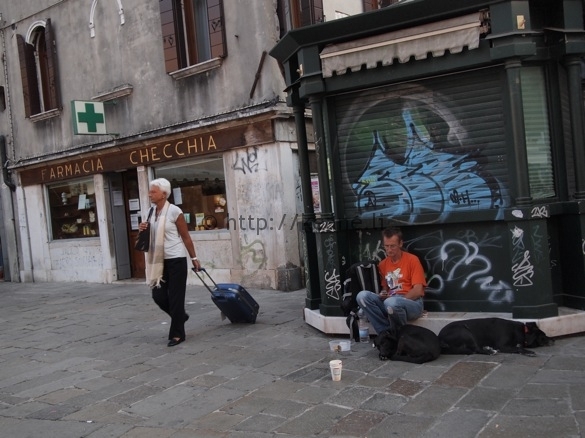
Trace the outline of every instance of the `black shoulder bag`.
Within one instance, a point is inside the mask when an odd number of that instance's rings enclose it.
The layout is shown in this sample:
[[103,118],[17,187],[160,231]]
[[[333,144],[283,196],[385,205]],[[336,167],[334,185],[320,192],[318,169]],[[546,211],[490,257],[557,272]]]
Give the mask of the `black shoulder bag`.
[[154,208],[155,207],[151,207],[147,219],[147,225],[146,229],[139,231],[135,245],[136,250],[144,252],[148,252],[150,247],[150,218],[153,212]]

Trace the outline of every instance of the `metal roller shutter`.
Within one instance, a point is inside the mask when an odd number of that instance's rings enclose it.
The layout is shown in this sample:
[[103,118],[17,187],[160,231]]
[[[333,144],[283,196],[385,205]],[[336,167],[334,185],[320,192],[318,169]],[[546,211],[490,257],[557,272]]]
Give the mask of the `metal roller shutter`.
[[502,68],[490,68],[358,92],[335,97],[334,103],[337,125],[337,144],[340,155],[342,186],[341,200],[346,218],[387,218],[405,224],[433,223],[447,220],[453,213],[481,211],[496,218],[500,217],[501,208],[510,204],[507,193],[508,177],[504,130],[504,111],[502,103],[504,77]]

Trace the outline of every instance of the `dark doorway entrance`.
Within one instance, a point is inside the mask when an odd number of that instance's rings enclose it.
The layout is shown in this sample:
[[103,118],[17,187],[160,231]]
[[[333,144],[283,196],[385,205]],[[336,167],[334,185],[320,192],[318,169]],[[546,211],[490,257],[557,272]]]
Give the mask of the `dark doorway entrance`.
[[117,271],[119,280],[130,278],[145,278],[145,260],[144,253],[134,250],[134,245],[138,232],[138,224],[141,219],[140,214],[141,209],[136,168],[121,172],[109,174],[110,188],[110,199],[112,210],[112,218]]

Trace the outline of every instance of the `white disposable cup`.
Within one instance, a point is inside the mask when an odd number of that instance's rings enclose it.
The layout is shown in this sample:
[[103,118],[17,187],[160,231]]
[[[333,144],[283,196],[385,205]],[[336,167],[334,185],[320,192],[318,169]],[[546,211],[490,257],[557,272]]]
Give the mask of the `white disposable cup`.
[[330,363],[330,367],[332,379],[334,381],[340,381],[341,379],[342,365],[342,361],[340,360],[331,360]]

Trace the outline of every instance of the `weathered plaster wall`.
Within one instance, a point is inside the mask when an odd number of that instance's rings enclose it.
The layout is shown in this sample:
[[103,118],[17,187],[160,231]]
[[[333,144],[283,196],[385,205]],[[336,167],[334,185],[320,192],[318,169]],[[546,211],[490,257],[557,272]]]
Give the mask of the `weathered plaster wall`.
[[[71,127],[70,100],[88,100],[100,93],[125,84],[133,85],[133,94],[106,107],[108,131],[119,134],[120,138],[169,125],[224,113],[278,97],[284,98],[284,81],[276,61],[267,55],[260,66],[262,52],[270,49],[278,40],[277,23],[273,2],[269,0],[256,1],[253,8],[242,2],[225,2],[225,23],[228,54],[221,67],[201,75],[175,80],[165,72],[158,2],[146,2],[138,0],[123,0],[125,23],[121,26],[116,0],[100,0],[97,5],[94,16],[95,38],[90,38],[89,23],[91,2],[66,1],[37,13],[43,7],[35,2],[15,2],[2,10],[5,27],[7,60],[9,83],[19,85],[11,91],[13,118],[19,122],[14,125],[14,142],[10,138],[9,151],[15,155],[16,160],[65,150],[75,146],[112,139],[110,136],[75,136]],[[56,38],[60,73],[60,84],[63,106],[61,116],[37,123],[25,120],[18,53],[15,34],[25,34],[34,22],[50,17]],[[257,70],[260,78],[252,91]],[[14,29],[7,25],[15,19]],[[262,23],[261,27],[249,23]]]
[[[95,37],[90,36],[89,21],[92,2],[66,1],[58,2],[25,0],[2,8],[4,22],[0,26],[5,40],[6,80],[10,87],[10,115],[0,113],[0,125],[8,134],[8,153],[12,164],[22,165],[62,156],[67,151],[101,144],[114,145],[128,137],[139,138],[142,133],[162,129],[168,135],[179,125],[205,119],[206,125],[214,115],[219,121],[212,129],[221,129],[230,125],[230,120],[250,115],[247,108],[261,103],[285,98],[283,77],[276,60],[262,53],[271,49],[280,37],[274,0],[255,0],[252,8],[247,0],[227,0],[224,5],[227,52],[221,67],[199,75],[176,80],[165,72],[158,1],[122,0],[125,23],[121,25],[117,0],[99,0],[93,17]],[[295,141],[294,124],[284,123],[286,116],[274,122],[276,139],[275,143],[255,148],[239,149],[226,153],[225,160],[228,204],[230,217],[237,218],[230,230],[197,232],[192,234],[200,259],[219,282],[239,281],[253,287],[276,288],[276,269],[291,264],[299,266],[297,219],[298,191],[296,177],[297,167],[291,146]],[[43,186],[20,187],[17,191],[21,281],[84,281],[111,282],[117,279],[115,253],[103,176],[95,175],[100,238],[52,242],[47,223]],[[50,17],[56,38],[63,108],[59,116],[34,123],[25,118],[16,34],[25,35],[33,23]],[[71,124],[70,100],[86,100],[125,84],[133,85],[132,94],[105,105],[108,130],[118,136],[74,136]],[[147,205],[147,187],[151,169],[139,167],[141,199]],[[252,231],[248,223],[241,225],[239,217],[253,218]],[[189,276],[189,283],[197,283],[195,276]]]
[[232,274],[235,281],[254,285],[258,287],[276,287],[276,268],[290,263],[299,266],[297,222],[294,180],[292,172],[292,152],[288,144],[273,145],[238,149],[227,154],[225,159],[227,179],[234,181],[234,189],[227,192],[230,218],[230,223],[235,229],[232,235],[238,240],[233,244],[234,268]]

